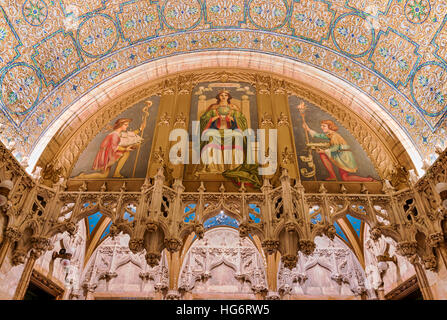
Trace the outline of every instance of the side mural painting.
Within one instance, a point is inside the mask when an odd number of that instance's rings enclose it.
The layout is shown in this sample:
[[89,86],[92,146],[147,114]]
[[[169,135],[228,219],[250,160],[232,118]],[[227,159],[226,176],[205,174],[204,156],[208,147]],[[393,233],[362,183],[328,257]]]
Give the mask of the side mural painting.
[[342,181],[373,182],[380,179],[365,151],[361,147],[354,137],[330,115],[322,110],[318,107],[302,99],[292,95],[289,99],[290,113],[291,114],[296,148],[301,177],[305,181]]
[[159,97],[155,96],[139,102],[123,112],[109,123],[90,143],[80,156],[71,174],[71,178],[86,179],[125,178],[145,178],[147,169],[147,163],[149,158],[159,104]]

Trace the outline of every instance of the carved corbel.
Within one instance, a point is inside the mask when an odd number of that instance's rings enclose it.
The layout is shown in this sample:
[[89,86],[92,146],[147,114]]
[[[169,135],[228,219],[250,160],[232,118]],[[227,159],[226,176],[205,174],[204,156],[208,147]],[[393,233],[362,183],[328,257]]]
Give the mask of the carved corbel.
[[291,270],[296,267],[297,261],[298,263],[298,259],[297,255],[283,255],[281,258],[281,260],[285,267]]
[[17,241],[22,237],[22,233],[16,228],[12,227],[7,227],[5,233],[5,237],[11,241],[12,243]]
[[53,247],[50,239],[49,239],[45,237],[31,237],[30,241],[31,243],[31,248],[30,255],[36,258],[37,259],[38,258],[48,250],[51,250]]
[[440,243],[444,241],[444,235],[440,232],[436,233],[433,233],[428,236],[427,243],[430,247],[434,248],[438,247]]
[[437,269],[438,265],[436,257],[432,254],[428,256],[427,256],[422,259],[423,263],[425,269],[435,272]]
[[245,222],[244,222],[240,224],[239,229],[239,234],[241,238],[244,238],[248,236],[250,231],[250,226]]
[[176,290],[169,290],[167,294],[166,295],[166,300],[179,300],[181,296],[179,292]]
[[303,254],[308,255],[312,254],[314,251],[316,246],[314,242],[310,240],[300,240],[298,244],[298,250],[302,252]]
[[41,178],[44,184],[48,184],[51,186],[54,184],[58,183],[63,176],[64,176],[65,172],[64,168],[60,165],[54,162],[51,162],[47,164],[46,165],[42,171]]
[[400,254],[405,257],[410,257],[416,254],[417,248],[417,242],[415,241],[402,241],[397,244],[397,249],[399,253]]
[[279,242],[280,241],[276,240],[267,239],[262,242],[262,247],[268,255],[276,253],[279,247]]
[[194,231],[198,238],[201,239],[204,237],[205,230],[203,224],[199,223],[195,223],[197,224],[194,224]]
[[377,241],[382,235],[382,232],[380,228],[378,227],[374,227],[372,228],[371,228],[369,232],[370,232],[370,237],[373,241]]
[[106,272],[102,274],[99,277],[100,281],[101,279],[105,279],[107,282],[114,278],[115,278],[119,275],[115,272]]
[[25,250],[21,249],[17,249],[13,251],[12,256],[12,265],[15,266],[22,264],[24,264],[27,258],[27,253]]
[[132,253],[136,254],[142,251],[143,251],[144,247],[144,243],[143,239],[130,239],[129,244],[129,248],[132,252]]
[[159,253],[152,252],[148,252],[145,256],[145,258],[149,266],[153,268],[154,267],[158,265],[161,258],[161,254]]
[[172,253],[175,252],[179,251],[182,245],[182,241],[178,239],[174,238],[164,239],[164,245],[168,251]]

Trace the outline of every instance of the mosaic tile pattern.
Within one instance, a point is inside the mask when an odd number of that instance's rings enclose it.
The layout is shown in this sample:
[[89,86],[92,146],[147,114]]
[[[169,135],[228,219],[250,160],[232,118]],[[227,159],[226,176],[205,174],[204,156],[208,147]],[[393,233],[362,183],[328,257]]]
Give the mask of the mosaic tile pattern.
[[5,125],[2,140],[18,139],[17,153],[30,154],[42,131],[70,105],[99,84],[126,70],[163,57],[182,53],[212,50],[240,50],[273,54],[312,65],[345,81],[374,99],[402,128],[420,151],[422,157],[430,161],[435,160],[434,145],[445,147],[446,84],[447,52],[447,2],[438,0],[256,0],[130,0],[28,0],[19,2],[7,0],[0,5],[0,107]]
[[82,61],[82,58],[77,47],[73,36],[71,33],[65,34],[63,30],[59,30],[34,47],[36,53],[32,57],[36,65],[44,75],[46,84],[56,86],[62,81],[76,71],[79,70],[79,66]]
[[161,31],[157,5],[146,2],[130,2],[122,5],[120,11],[117,15],[120,25],[120,29],[124,40],[128,41],[129,45],[152,37],[157,36],[159,29]]

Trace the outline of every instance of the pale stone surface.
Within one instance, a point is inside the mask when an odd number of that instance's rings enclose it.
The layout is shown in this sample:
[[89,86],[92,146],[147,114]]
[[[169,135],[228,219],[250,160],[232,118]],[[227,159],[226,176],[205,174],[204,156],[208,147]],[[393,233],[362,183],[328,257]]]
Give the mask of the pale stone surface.
[[[365,225],[364,241],[365,245],[364,249],[365,253],[365,265],[367,266],[366,271],[368,277],[368,281],[372,288],[377,290],[381,286],[383,286],[385,294],[415,275],[415,270],[412,264],[404,257],[398,254],[396,250],[396,242],[391,238],[382,236],[377,241],[373,241],[370,237],[369,231],[370,229],[368,225]],[[387,270],[381,273],[378,267],[378,263],[377,256],[388,254],[391,257],[396,257],[397,261],[397,266],[393,261],[386,262],[387,266]]]
[[234,229],[225,227],[219,227],[206,232],[203,239],[195,241],[184,258],[184,263],[180,272],[179,286],[184,292],[188,292],[205,297],[209,293],[234,294],[252,294],[254,299],[254,293],[268,290],[267,286],[265,268],[261,254],[250,239],[246,238],[243,239],[239,237],[239,233]]

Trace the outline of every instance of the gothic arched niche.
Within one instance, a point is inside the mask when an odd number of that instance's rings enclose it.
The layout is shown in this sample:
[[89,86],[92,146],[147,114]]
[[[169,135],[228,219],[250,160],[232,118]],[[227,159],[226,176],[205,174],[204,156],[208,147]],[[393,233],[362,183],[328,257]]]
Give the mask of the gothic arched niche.
[[296,298],[302,296],[326,297],[341,298],[353,298],[367,292],[369,286],[366,282],[366,278],[365,273],[353,251],[336,236],[332,241],[325,237],[315,237],[316,248],[313,254],[307,256],[299,253],[298,261],[295,268],[291,269],[285,268],[281,262],[278,274],[278,284],[279,292],[284,295],[290,295],[291,298]]
[[153,267],[148,266],[142,253],[136,254],[132,253],[129,248],[129,236],[121,233],[113,239],[109,237],[100,244],[89,258],[84,267],[78,287],[80,294],[86,296],[89,292],[100,298],[104,298],[116,297],[121,298],[127,295],[142,297],[152,297],[158,292],[165,290],[168,284],[168,271],[166,255],[163,253],[159,264]]
[[228,297],[230,299],[236,295],[240,295],[246,298],[254,298],[256,293],[262,292],[267,290],[266,274],[264,261],[261,254],[253,243],[249,238],[240,238],[237,229],[226,227],[215,227],[206,232],[203,239],[196,239],[191,246],[185,256],[180,272],[178,288],[185,294],[190,293],[197,298],[204,298],[210,294],[219,295],[220,298]]

